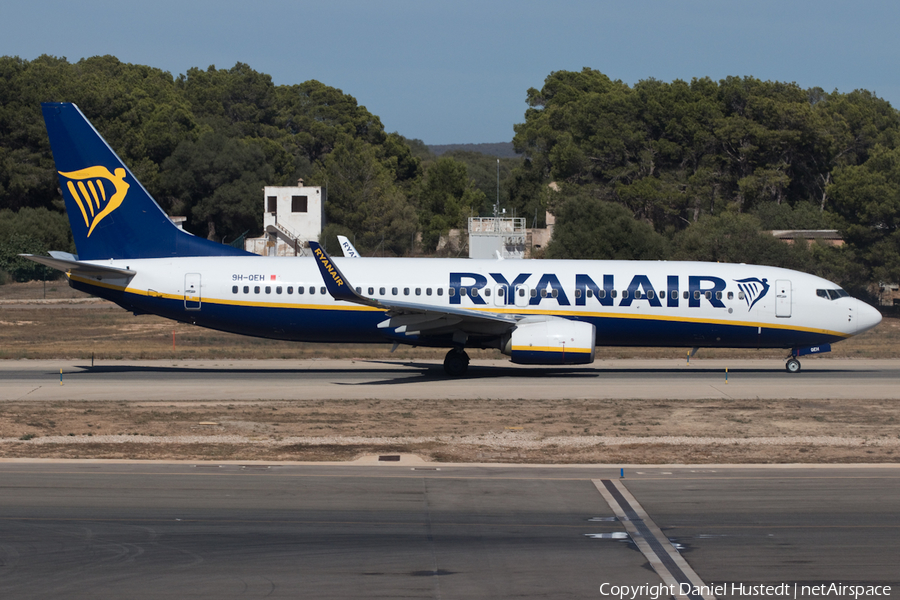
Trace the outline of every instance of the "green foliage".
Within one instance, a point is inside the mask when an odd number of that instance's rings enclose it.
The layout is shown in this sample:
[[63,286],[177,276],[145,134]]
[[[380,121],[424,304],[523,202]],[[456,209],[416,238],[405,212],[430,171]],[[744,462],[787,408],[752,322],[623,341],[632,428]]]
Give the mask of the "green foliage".
[[808,261],[805,243],[788,244],[763,231],[759,219],[751,215],[727,212],[720,215],[703,217],[700,221],[676,235],[674,241],[676,249],[673,258],[681,260],[697,260],[715,262],[749,263],[803,269]]
[[396,133],[386,134],[381,144],[379,154],[383,163],[391,170],[396,180],[407,187],[420,178],[423,172],[421,160],[415,156],[403,137]]
[[450,157],[441,157],[428,167],[419,195],[419,217],[424,249],[428,254],[436,249],[440,236],[446,234],[453,228],[465,228],[468,217],[473,215],[485,202],[485,194],[474,186],[474,181],[469,178],[466,165]]
[[900,148],[889,149],[877,144],[872,150],[868,159],[862,165],[850,165],[836,168],[834,175],[834,181],[827,190],[832,199],[830,204],[838,215],[850,223],[855,223],[889,233],[896,231],[900,222]]
[[663,236],[655,232],[649,224],[634,219],[630,211],[620,205],[583,194],[576,194],[563,201],[559,210],[552,240],[547,250],[547,258],[645,260],[657,260],[665,258],[667,242]]
[[[525,122],[515,127],[514,147],[526,155],[526,162],[511,175],[511,198],[520,203],[540,197],[549,209],[560,198],[546,192],[549,183],[581,189],[582,202],[608,201],[623,206],[633,217],[672,238],[673,257],[758,262],[832,273],[855,286],[859,275],[845,265],[849,257],[862,261],[866,277],[900,282],[900,239],[894,238],[900,212],[900,114],[886,102],[865,91],[826,93],[818,88],[804,90],[795,84],[731,77],[716,82],[708,78],[666,83],[651,79],[630,86],[589,68],[578,72],[553,72],[539,89],[529,89]],[[757,233],[761,229],[813,229],[838,227],[849,242],[846,250],[792,248]],[[562,244],[551,255],[562,252]]]
[[845,237],[859,252],[859,257],[877,282],[900,282],[900,197],[900,148],[889,149],[878,144],[871,151],[866,161],[860,165],[847,165],[836,169],[833,183],[828,186],[827,192],[831,198],[830,205],[842,220]]
[[369,254],[376,252],[397,255],[404,255],[410,252],[416,229],[416,213],[403,191],[396,185],[394,172],[380,160],[376,148],[362,139],[343,133],[335,143],[335,147],[318,165],[310,180],[312,184],[325,186],[327,198],[325,206],[326,217],[329,222],[341,225],[355,236],[357,249],[362,253]]
[[816,206],[809,202],[799,202],[792,206],[786,202],[781,204],[770,202],[758,205],[751,213],[760,220],[760,225],[763,230],[776,230],[799,229],[813,230],[828,229],[837,229],[839,220],[831,213],[823,211]]
[[[451,150],[442,154],[440,158],[450,158],[465,165],[468,177],[472,180],[475,188],[482,192],[484,199],[482,203],[472,207],[476,216],[492,216],[494,205],[498,199],[498,169],[499,171],[499,192],[500,208],[519,208],[508,206],[509,188],[509,181],[514,168],[519,166],[523,163],[523,158],[499,158],[469,150]],[[425,165],[427,169],[436,161],[433,159]],[[526,216],[521,211],[517,211],[517,216]]]
[[60,273],[53,269],[18,256],[20,254],[46,254],[47,248],[40,240],[30,234],[22,233],[16,233],[0,239],[0,272],[8,273],[13,280],[21,282],[33,280],[45,280],[56,279]]
[[765,203],[813,202],[820,206],[827,178],[838,163],[863,159],[875,144],[896,140],[900,119],[888,103],[864,93],[845,95],[806,91],[793,84],[730,77],[718,83],[705,79],[667,84],[650,79],[631,87],[586,68],[581,73],[555,72],[548,77],[542,90],[529,89],[525,123],[516,126],[515,147],[526,154],[543,181],[607,187],[613,200],[628,206],[637,217],[651,221],[659,232],[671,226],[681,229],[704,214],[717,214],[730,206],[743,213]]
[[410,149],[413,155],[421,161],[431,160],[435,159],[435,155],[431,151],[427,145],[421,139],[409,139],[404,137],[403,140]]
[[350,229],[342,225],[331,223],[325,226],[319,236],[319,243],[324,246],[326,252],[333,256],[343,256],[343,251],[337,238],[338,234],[346,237],[356,246],[354,239],[355,235]]
[[0,283],[4,283],[7,277],[17,281],[28,281],[34,279],[49,280],[58,278],[60,272],[17,256],[21,254],[46,254],[49,249],[74,252],[75,250],[68,221],[63,214],[43,208],[29,208],[25,207],[16,212],[9,209],[0,209]]
[[[545,209],[557,214],[557,226],[547,256],[594,258],[679,258],[775,264],[814,272],[858,291],[871,281],[900,282],[900,113],[870,92],[859,90],[844,94],[745,77],[665,82],[649,79],[631,86],[588,68],[578,72],[551,72],[540,89],[528,89],[524,122],[515,126],[514,147],[525,157],[500,160],[500,204],[532,224],[543,225]],[[23,277],[34,264],[20,265],[13,255],[33,249],[73,250],[39,104],[46,101],[75,101],[166,211],[190,217],[186,227],[200,236],[231,239],[249,229],[253,236],[261,231],[260,187],[293,184],[298,178],[326,186],[327,248],[340,231],[367,254],[410,254],[417,232],[428,252],[448,229],[464,226],[468,215],[491,215],[497,194],[497,158],[462,149],[437,157],[420,141],[385,132],[381,120],[340,90],[313,80],[290,86],[275,86],[270,77],[240,62],[230,69],[194,68],[176,77],[165,71],[101,56],[70,63],[64,58],[42,56],[32,61],[0,56],[0,239],[12,277]],[[839,228],[848,243],[844,247],[784,245],[759,230]]]
[[[415,229],[416,216],[397,208],[397,189],[410,190],[422,176],[421,162],[401,135],[385,133],[381,121],[340,90],[312,80],[293,86],[275,86],[270,77],[240,62],[230,69],[193,68],[174,79],[170,73],[146,66],[123,63],[109,55],[69,63],[63,58],[43,56],[31,62],[11,57],[0,57],[0,207],[16,210],[26,207],[63,211],[56,175],[40,111],[40,101],[74,101],[167,212],[188,216],[187,229],[200,236],[231,239],[250,228],[252,236],[261,232],[260,188],[264,185],[288,185],[321,170],[321,162],[346,138],[360,140],[379,161],[392,185],[381,185],[376,191],[387,196],[378,200],[388,208],[373,224],[379,231],[359,232],[374,237],[400,235],[387,244],[397,251],[410,246],[409,227],[395,224],[405,218]],[[379,219],[396,222],[391,228],[378,223]],[[344,225],[355,227],[365,226],[357,219]]]
[[0,209],[0,241],[9,239],[16,234],[26,234],[41,245],[49,249],[64,251],[75,253],[75,249],[68,220],[64,214],[44,208],[23,208],[16,212],[9,209]]
[[183,141],[163,164],[161,187],[167,192],[169,211],[194,216],[193,224],[205,223],[208,230],[202,233],[213,239],[219,231],[233,237],[248,229],[258,231],[262,225],[262,200],[260,191],[274,176],[273,170],[267,162],[263,151],[256,143],[211,132],[200,136],[196,142],[188,140]]

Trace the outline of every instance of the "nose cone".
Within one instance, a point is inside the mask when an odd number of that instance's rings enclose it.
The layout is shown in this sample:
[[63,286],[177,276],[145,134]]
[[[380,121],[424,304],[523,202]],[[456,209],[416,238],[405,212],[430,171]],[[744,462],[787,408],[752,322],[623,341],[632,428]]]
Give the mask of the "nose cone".
[[882,321],[882,315],[877,309],[861,301],[857,300],[857,334],[862,333],[877,326]]

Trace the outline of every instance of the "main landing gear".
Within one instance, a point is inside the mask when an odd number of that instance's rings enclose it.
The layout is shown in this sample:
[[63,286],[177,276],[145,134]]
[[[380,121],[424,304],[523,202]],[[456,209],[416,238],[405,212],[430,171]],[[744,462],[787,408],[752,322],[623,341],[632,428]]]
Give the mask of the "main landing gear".
[[463,348],[454,348],[449,351],[445,357],[443,366],[446,374],[452,377],[460,377],[466,374],[469,363],[469,357]]
[[785,365],[786,371],[790,373],[797,373],[801,370],[801,366],[800,361],[796,358],[792,356],[792,357],[788,359]]

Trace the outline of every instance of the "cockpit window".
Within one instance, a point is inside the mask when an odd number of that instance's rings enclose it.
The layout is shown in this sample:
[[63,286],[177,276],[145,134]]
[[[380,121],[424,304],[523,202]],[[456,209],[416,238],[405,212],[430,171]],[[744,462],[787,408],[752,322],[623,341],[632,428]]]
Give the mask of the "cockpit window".
[[847,292],[842,289],[838,288],[839,289],[817,289],[815,294],[819,297],[830,300],[834,300],[845,297],[850,296]]

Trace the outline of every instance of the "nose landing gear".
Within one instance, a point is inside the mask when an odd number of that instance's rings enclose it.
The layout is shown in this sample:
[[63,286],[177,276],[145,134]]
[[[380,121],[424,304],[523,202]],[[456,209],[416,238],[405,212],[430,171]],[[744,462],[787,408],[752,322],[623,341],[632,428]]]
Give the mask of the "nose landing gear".
[[786,371],[790,373],[798,373],[801,369],[801,365],[800,361],[793,357],[792,357],[787,360],[785,365]]
[[816,346],[802,347],[797,347],[792,349],[785,366],[787,372],[792,373],[796,373],[801,370],[801,366],[798,357],[803,356],[831,352],[831,344],[821,344]]

